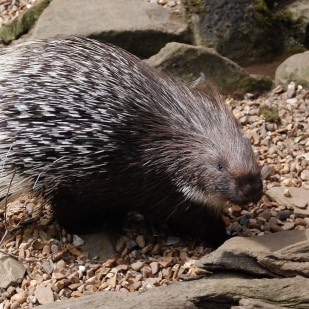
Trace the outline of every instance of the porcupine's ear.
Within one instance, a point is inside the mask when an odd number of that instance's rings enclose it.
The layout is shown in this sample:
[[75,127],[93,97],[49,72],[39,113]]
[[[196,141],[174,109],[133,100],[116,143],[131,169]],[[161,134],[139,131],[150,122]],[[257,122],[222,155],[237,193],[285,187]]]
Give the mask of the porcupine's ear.
[[200,86],[206,81],[206,77],[204,73],[202,72],[200,72],[200,76],[195,80],[190,83],[189,86],[192,89],[199,89]]
[[206,94],[208,94],[209,97],[214,99],[216,101],[222,101],[222,97],[218,90],[218,89],[215,83],[208,77],[202,72],[200,72],[200,76],[190,84],[189,85],[190,88],[193,89],[200,91]]

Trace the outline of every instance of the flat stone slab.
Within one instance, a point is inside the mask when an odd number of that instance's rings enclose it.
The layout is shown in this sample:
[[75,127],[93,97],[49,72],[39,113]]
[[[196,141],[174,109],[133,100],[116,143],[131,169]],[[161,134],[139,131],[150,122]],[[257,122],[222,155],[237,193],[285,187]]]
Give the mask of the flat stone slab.
[[[170,42],[163,47],[159,52],[145,61],[151,66],[162,69],[175,75],[188,82],[196,81],[202,73],[216,84],[220,92],[224,94],[253,92],[268,89],[272,86],[272,81],[267,78],[254,76],[251,75],[236,63],[227,58],[222,56],[213,49],[200,46],[196,46],[175,42]],[[198,88],[203,90],[203,83]]]
[[242,272],[257,276],[273,277],[280,276],[289,277],[299,275],[309,277],[309,230],[300,231],[296,230],[290,230],[266,235],[247,238],[243,237],[235,237],[230,239],[217,249],[197,262],[198,266],[212,271],[221,270]]
[[59,35],[93,35],[105,31],[122,31],[151,29],[166,32],[181,32],[185,30],[187,26],[182,20],[176,18],[172,19],[168,10],[159,5],[141,0],[128,1],[124,0],[111,1],[109,0],[73,0],[53,0],[50,4],[44,11],[32,32],[31,38],[40,39],[53,37]]
[[[255,299],[260,304],[264,305],[256,308],[277,308],[275,306],[294,308],[308,308],[309,304],[309,295],[308,291],[309,283],[309,279],[301,277],[276,279],[248,279],[233,275],[220,274],[216,277],[206,278],[188,282],[179,282],[165,286],[154,288],[142,293],[138,292],[127,293],[121,292],[99,292],[78,298],[56,302],[48,305],[38,306],[37,309],[62,309],[66,308],[83,309],[108,309],[113,308],[122,309],[133,308],[154,309],[158,308],[162,309],[217,308],[229,308],[244,299]],[[275,307],[271,306],[266,305],[272,303]]]
[[142,0],[133,0],[129,1],[123,0],[112,1],[108,0],[53,0],[41,15],[27,39],[45,39],[57,36],[69,36],[78,35],[95,38],[113,43],[141,56],[146,58],[157,52],[161,48],[169,41],[173,40],[178,41],[189,41],[189,28],[182,15],[174,12],[157,4]]
[[10,286],[10,285],[14,285],[22,280],[26,271],[25,267],[22,264],[22,263],[11,257],[7,255],[0,253],[0,288],[6,288]]
[[[273,200],[277,202],[278,204],[289,207],[295,207],[304,209],[308,207],[309,207],[309,190],[303,188],[289,187],[285,187],[281,186],[283,187],[273,187],[268,190],[267,189],[266,195],[267,195]],[[290,194],[290,196],[285,196],[285,192],[287,189]],[[309,208],[308,210],[308,216],[309,214]]]

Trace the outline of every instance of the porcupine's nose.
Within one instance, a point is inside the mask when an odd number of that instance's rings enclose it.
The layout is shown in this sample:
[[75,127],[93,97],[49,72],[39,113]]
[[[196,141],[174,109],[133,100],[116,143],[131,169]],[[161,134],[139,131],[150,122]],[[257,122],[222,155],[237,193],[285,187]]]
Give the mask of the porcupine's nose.
[[242,199],[241,204],[247,204],[251,202],[255,203],[259,201],[263,194],[263,184],[260,175],[249,175],[238,180],[238,186],[242,194]]

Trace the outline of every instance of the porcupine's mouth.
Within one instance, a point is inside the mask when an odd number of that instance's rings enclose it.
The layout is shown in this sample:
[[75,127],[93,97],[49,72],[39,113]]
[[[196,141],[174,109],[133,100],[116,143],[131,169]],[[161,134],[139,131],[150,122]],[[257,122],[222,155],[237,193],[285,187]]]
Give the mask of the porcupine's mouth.
[[186,187],[181,191],[186,197],[188,199],[195,203],[209,207],[213,208],[216,212],[220,212],[228,207],[232,205],[237,205],[242,208],[246,208],[251,202],[255,203],[261,198],[262,192],[257,192],[255,196],[245,197],[242,192],[238,192],[237,196],[229,197],[225,197],[216,193],[208,194],[197,188],[191,187]]
[[260,175],[252,174],[254,175],[249,174],[244,177],[241,177],[235,180],[235,188],[232,188],[231,192],[238,192],[232,198],[233,202],[241,206],[245,206],[251,202],[256,203],[260,200],[263,194],[263,186],[262,179],[258,176]]

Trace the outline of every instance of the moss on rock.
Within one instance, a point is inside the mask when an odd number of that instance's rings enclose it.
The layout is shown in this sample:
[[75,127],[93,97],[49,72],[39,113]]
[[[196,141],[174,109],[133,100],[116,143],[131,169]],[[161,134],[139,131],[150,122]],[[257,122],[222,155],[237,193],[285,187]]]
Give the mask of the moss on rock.
[[270,89],[272,85],[272,82],[269,78],[261,76],[259,77],[251,75],[236,63],[227,58],[223,57],[214,50],[200,46],[195,46],[173,42],[171,42],[161,49],[159,53],[153,56],[147,60],[147,63],[153,66],[164,70],[180,78],[190,84],[199,77],[201,72],[205,74],[206,77],[214,82],[222,94],[242,94],[248,92],[262,92]]
[[253,14],[257,27],[263,31],[269,45],[270,56],[279,54],[283,52],[288,53],[292,51],[296,52],[304,51],[303,41],[304,43],[304,34],[302,30],[303,27],[301,18],[296,20],[292,18],[292,13],[286,10],[280,8],[276,8],[273,1],[259,0],[255,0],[253,7]]
[[52,0],[41,0],[20,15],[10,23],[0,27],[0,39],[3,43],[7,44],[16,39],[30,30],[38,19],[41,14],[51,1]]
[[197,13],[197,14],[206,12],[207,10],[205,5],[203,1],[204,0],[183,0],[183,4],[186,9],[188,12],[189,13]]
[[262,105],[259,109],[258,113],[263,116],[266,121],[269,122],[280,123],[281,121],[279,116],[278,109],[274,107],[271,107],[266,105]]

